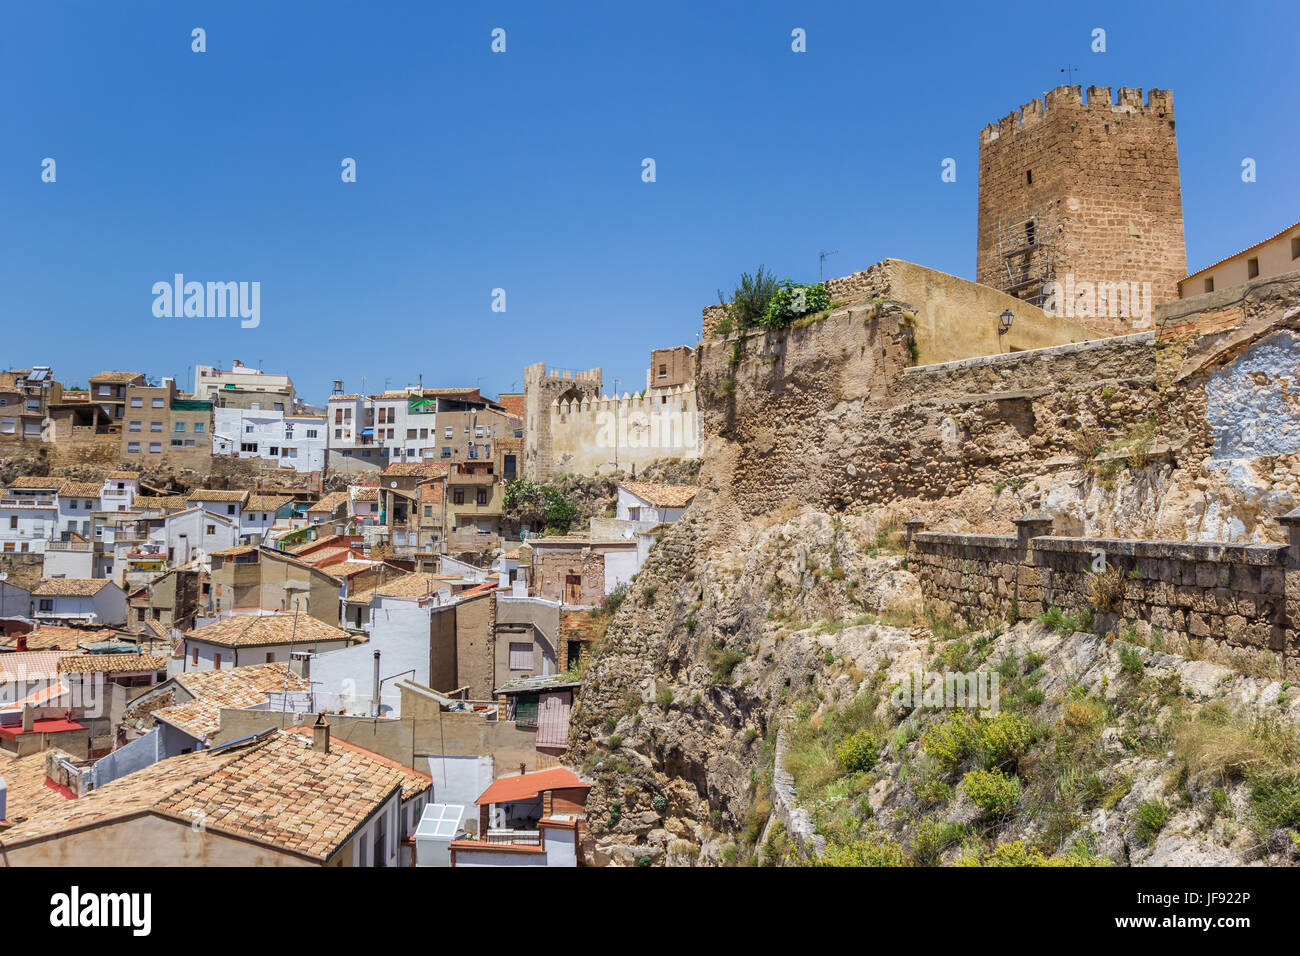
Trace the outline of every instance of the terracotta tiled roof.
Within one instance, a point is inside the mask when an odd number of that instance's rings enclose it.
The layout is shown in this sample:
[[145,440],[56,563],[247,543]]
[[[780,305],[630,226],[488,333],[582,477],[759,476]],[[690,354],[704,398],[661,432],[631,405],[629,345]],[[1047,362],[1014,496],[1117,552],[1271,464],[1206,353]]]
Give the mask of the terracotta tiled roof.
[[237,615],[186,632],[187,638],[219,645],[237,647],[295,643],[303,646],[322,641],[346,640],[348,635],[344,631],[304,614],[297,615],[296,627],[293,614],[275,614],[271,615]]
[[356,401],[362,397],[358,394],[340,394],[338,395],[331,395],[327,401]]
[[247,500],[249,492],[244,490],[200,489],[190,492],[186,497],[187,503],[202,502],[216,502],[241,503]]
[[694,486],[641,482],[623,482],[620,486],[640,498],[658,507],[681,508],[689,504],[700,490]]
[[[53,650],[75,651],[83,642],[115,638],[118,633],[110,629],[90,630],[41,624],[25,635],[28,651]],[[19,634],[0,639],[0,646],[11,647],[17,646]]]
[[31,476],[22,476],[11,481],[9,485],[9,489],[35,489],[56,490],[69,480],[67,478],[59,477]]
[[59,673],[115,673],[163,670],[167,667],[166,657],[140,653],[102,653],[92,654],[71,655],[61,659],[57,664]]
[[249,511],[273,512],[284,506],[293,502],[294,498],[290,495],[268,494],[255,494],[249,496],[245,509]]
[[138,481],[140,477],[139,473],[131,471],[110,471],[105,476],[105,480],[134,480]]
[[39,650],[23,652],[6,652],[0,655],[0,683],[15,681],[42,681],[53,680],[58,677],[58,660],[70,655],[67,651]]
[[358,828],[406,784],[404,773],[354,748],[334,748],[326,755],[299,738],[277,731],[246,744],[214,751],[206,750],[165,760],[111,782],[62,807],[53,807],[6,832],[4,842],[8,846],[147,811],[192,825],[199,820],[208,831],[232,834],[267,846],[325,862],[352,839]]
[[367,502],[376,502],[378,499],[378,488],[372,486],[356,487],[352,498],[353,501]]
[[[335,737],[331,737],[330,746],[332,751],[340,748],[358,753],[376,762],[381,763],[397,771],[402,776],[402,800],[408,800],[428,790],[432,785],[432,776],[409,768],[397,761],[369,750],[354,743]],[[314,729],[310,726],[291,727],[285,732],[302,737],[306,741],[311,741]]]
[[340,507],[346,504],[348,500],[348,492],[336,491],[328,494],[306,509],[308,513],[325,512],[332,514]]
[[133,498],[132,511],[142,511],[157,510],[167,513],[184,510],[188,504],[185,495],[159,496],[138,495]]
[[89,381],[93,383],[118,384],[131,384],[143,379],[145,377],[140,373],[127,372],[117,371],[105,371],[89,377]]
[[46,597],[57,596],[76,596],[85,597],[97,594],[112,583],[106,579],[58,578],[44,578],[32,592],[34,596]]
[[213,550],[210,554],[214,556],[231,556],[250,553],[256,553],[259,548],[249,545],[238,545],[228,548]]
[[66,480],[58,489],[58,494],[65,498],[89,498],[98,499],[103,489],[102,483],[96,482]]
[[195,698],[191,700],[152,711],[152,716],[178,728],[197,739],[205,741],[220,728],[221,708],[250,708],[266,702],[270,692],[302,692],[310,689],[310,682],[290,670],[287,664],[282,662],[245,666],[218,671],[186,672],[171,679]]
[[537,772],[498,778],[477,798],[476,805],[483,805],[533,799],[546,790],[577,788],[590,790],[591,785],[583,782],[571,771],[561,767]]
[[48,785],[45,770],[45,753],[39,752],[18,759],[0,749],[0,777],[6,782],[6,807],[4,816],[0,818],[12,823],[20,822],[32,816],[63,805],[72,799],[64,792]]
[[373,596],[390,597],[423,597],[429,594],[436,594],[440,588],[448,586],[449,582],[459,578],[423,572],[413,572],[376,586],[367,593]]

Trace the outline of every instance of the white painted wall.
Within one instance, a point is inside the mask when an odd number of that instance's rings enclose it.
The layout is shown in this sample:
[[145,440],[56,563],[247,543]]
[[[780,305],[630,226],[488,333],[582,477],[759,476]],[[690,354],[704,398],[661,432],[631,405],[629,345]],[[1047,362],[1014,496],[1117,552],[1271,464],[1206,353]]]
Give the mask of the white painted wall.
[[[404,678],[427,686],[429,677],[430,609],[411,601],[383,599],[370,609],[369,642],[313,656],[310,663],[310,673],[318,708],[329,710],[342,708],[352,712],[370,713],[373,700],[374,652],[380,652],[380,677],[386,678],[409,671]],[[401,696],[395,679],[383,683],[380,703],[382,716],[399,717]]]

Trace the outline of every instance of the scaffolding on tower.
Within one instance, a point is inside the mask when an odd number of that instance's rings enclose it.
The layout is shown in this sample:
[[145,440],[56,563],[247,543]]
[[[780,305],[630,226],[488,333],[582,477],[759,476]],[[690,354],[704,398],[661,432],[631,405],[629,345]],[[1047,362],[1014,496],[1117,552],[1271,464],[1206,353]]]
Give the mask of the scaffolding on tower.
[[1000,290],[1040,307],[1047,297],[1047,285],[1054,279],[1055,267],[1049,204],[1035,204],[1033,211],[1023,216],[1009,219],[998,218],[998,253],[1001,262],[1000,275]]

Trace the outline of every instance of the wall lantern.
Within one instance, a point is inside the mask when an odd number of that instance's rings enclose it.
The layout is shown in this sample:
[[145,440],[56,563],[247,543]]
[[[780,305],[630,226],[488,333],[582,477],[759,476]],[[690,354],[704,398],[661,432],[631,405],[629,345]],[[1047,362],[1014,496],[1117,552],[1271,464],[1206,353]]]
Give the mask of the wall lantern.
[[1009,309],[1000,314],[999,321],[998,334],[1003,335],[1010,331],[1014,318],[1013,314]]

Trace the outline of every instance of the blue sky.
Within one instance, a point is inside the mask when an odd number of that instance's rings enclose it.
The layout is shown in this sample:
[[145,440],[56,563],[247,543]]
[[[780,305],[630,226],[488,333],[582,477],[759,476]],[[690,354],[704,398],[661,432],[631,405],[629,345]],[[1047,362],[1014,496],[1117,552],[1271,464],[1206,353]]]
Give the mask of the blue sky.
[[[964,4],[698,3],[484,4],[136,0],[6,3],[0,12],[0,366],[51,364],[65,383],[109,367],[191,380],[193,364],[243,362],[291,374],[304,397],[321,402],[336,377],[351,391],[408,385],[479,385],[488,393],[520,388],[525,364],[605,368],[607,387],[640,388],[651,347],[696,342],[701,307],[759,263],[798,280],[816,279],[819,250],[835,250],[826,275],[843,275],[890,256],[974,277],[978,129],[1065,80],[1060,67],[1075,65],[1074,83],[1174,90],[1189,265],[1194,270],[1300,219],[1300,129],[1294,120],[1300,5]],[[261,327],[243,330],[236,319],[154,318],[152,285],[179,272],[198,281],[260,281]],[[342,158],[357,160],[357,183],[340,182]],[[793,28],[807,30],[807,53],[790,52]],[[940,182],[943,158],[957,160],[957,183]],[[1257,182],[1240,181],[1242,158],[1257,160]],[[191,52],[192,28],[206,29],[207,53]],[[44,157],[56,159],[57,183],[40,182]],[[1107,52],[1090,52],[1093,28],[1106,29]],[[657,182],[641,182],[642,158],[655,158]],[[506,29],[506,53],[489,50],[494,27]],[[506,312],[492,312],[492,289],[506,289]]]

